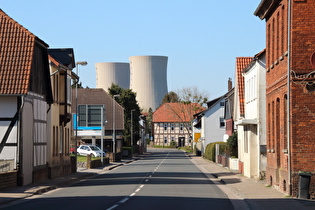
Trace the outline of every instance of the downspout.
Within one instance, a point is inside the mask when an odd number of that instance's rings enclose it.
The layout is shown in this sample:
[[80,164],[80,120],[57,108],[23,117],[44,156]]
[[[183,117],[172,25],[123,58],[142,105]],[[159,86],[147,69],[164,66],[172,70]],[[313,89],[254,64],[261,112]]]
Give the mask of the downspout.
[[292,185],[291,176],[292,178],[291,171],[291,125],[290,111],[291,113],[290,104],[291,97],[290,94],[291,90],[290,83],[290,75],[291,51],[291,0],[288,0],[288,46],[288,53],[287,72],[287,137],[288,157],[288,171],[289,191],[289,195],[293,194],[292,193]]

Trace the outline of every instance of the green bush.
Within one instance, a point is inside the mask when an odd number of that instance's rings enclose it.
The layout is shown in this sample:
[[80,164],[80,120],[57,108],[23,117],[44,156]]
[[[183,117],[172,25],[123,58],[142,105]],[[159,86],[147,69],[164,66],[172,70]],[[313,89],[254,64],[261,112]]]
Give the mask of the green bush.
[[204,155],[205,158],[211,160],[211,161],[215,161],[215,145],[217,144],[221,145],[219,147],[219,154],[225,154],[227,145],[226,144],[225,142],[215,142],[208,144],[206,147]]
[[238,158],[238,136],[236,130],[227,140],[227,150],[228,154],[232,157]]
[[170,143],[171,148],[172,147],[176,147],[176,143],[173,139]]

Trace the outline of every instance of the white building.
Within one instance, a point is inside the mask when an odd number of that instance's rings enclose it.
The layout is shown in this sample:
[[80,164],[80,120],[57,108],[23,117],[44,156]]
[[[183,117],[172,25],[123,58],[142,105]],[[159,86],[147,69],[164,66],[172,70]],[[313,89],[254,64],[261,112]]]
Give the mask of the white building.
[[225,102],[225,95],[222,96],[208,102],[207,103],[208,109],[205,110],[195,115],[197,118],[197,123],[195,127],[200,129],[201,136],[200,137],[202,145],[200,149],[203,154],[205,151],[206,146],[210,143],[217,142],[223,142],[224,140],[224,136],[226,131],[225,126],[224,114]]
[[266,71],[265,64],[266,66],[265,50],[256,55],[243,71],[245,92],[245,113],[244,117],[234,123],[238,126],[242,126],[244,137],[240,139],[238,146],[239,148],[239,154],[243,154],[238,158],[244,163],[244,174],[246,177],[250,177],[258,179],[263,179],[265,175],[267,161],[266,152]]
[[[242,74],[245,67],[251,62],[252,58],[253,57],[237,57],[236,60],[235,77],[234,98],[234,114],[233,118],[235,123],[244,118],[245,113],[244,108],[244,78]],[[244,126],[240,123],[238,126],[237,124],[238,145],[238,151],[239,167],[239,171],[240,173],[244,173],[243,161],[244,159],[244,148],[240,146],[243,141],[244,137]]]

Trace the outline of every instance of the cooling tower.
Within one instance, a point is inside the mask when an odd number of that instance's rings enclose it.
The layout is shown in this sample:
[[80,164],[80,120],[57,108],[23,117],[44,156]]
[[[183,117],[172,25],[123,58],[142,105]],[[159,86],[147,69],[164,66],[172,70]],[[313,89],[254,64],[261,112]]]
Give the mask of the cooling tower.
[[167,65],[168,57],[164,56],[132,56],[129,58],[130,64],[130,87],[137,95],[137,100],[139,103],[140,109],[141,107],[145,113],[151,107],[154,112],[161,103],[164,95],[168,93],[167,82]]
[[116,84],[125,89],[129,88],[130,86],[130,67],[129,63],[109,62],[105,62],[101,63],[97,63],[95,64],[96,72],[96,88],[102,88],[106,91],[108,92],[108,88],[110,88],[112,83]]

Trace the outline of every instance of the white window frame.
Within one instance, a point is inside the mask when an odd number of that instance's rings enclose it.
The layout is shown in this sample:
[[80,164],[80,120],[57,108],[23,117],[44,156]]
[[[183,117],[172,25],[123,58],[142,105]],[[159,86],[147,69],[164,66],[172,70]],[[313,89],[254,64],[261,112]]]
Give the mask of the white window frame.
[[167,131],[167,127],[168,127],[167,123],[164,123],[163,127],[164,125],[164,131]]

